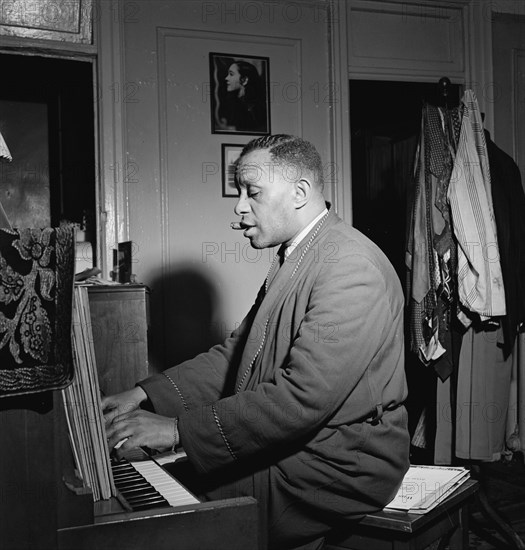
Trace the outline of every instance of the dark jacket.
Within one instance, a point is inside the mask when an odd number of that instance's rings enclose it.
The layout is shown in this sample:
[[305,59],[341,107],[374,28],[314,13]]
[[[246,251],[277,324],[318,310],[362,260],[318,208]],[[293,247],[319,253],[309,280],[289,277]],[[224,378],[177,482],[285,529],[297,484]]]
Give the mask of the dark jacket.
[[498,244],[505,292],[506,314],[501,321],[504,338],[503,347],[505,358],[511,353],[515,340],[519,325],[525,321],[525,194],[522,187],[520,172],[518,166],[510,156],[498,147],[491,139],[489,133],[485,131],[490,167],[493,206],[496,223]]

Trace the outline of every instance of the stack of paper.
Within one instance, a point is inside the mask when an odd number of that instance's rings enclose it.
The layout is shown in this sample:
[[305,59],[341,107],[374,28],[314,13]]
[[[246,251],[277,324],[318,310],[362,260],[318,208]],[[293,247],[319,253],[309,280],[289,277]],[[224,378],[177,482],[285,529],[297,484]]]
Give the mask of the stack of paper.
[[74,293],[73,322],[72,335],[75,372],[72,384],[62,391],[63,398],[72,449],[78,473],[85,483],[92,490],[94,501],[109,498],[117,493],[113,481],[105,432],[101,410],[100,393],[96,366],[88,296],[86,287],[76,286]]
[[463,467],[443,466],[414,466],[410,467],[404,478],[401,486],[393,500],[384,508],[388,510],[403,510],[411,513],[424,514],[434,508],[469,478],[469,471]]

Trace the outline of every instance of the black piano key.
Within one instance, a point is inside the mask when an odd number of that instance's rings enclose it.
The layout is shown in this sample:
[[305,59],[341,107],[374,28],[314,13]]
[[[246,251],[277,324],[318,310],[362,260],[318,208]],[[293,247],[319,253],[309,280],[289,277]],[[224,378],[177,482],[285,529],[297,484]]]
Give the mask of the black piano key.
[[128,470],[132,470],[134,469],[129,462],[122,462],[124,463],[113,464],[112,462],[111,467],[112,471],[115,473]]
[[139,494],[141,493],[143,494],[157,492],[151,485],[143,484],[139,485],[141,486],[129,486],[121,488],[119,486],[119,490],[120,490],[122,494],[135,493]]
[[145,478],[136,472],[135,474],[131,474],[115,476],[113,478],[115,482],[124,482],[132,480],[142,480]]
[[127,499],[130,499],[137,496],[154,494],[151,487],[141,486],[143,487],[133,488],[119,489],[120,493]]
[[117,470],[113,470],[113,475],[116,476],[123,476],[135,473],[136,475],[137,471],[138,470],[136,470],[130,466],[129,468],[121,468]]
[[131,473],[137,471],[130,465],[125,466],[127,467],[119,468],[118,469],[112,468],[112,470],[114,475],[120,475],[128,473]]
[[131,482],[119,483],[114,484],[121,490],[131,489],[137,487],[151,487],[151,484],[143,481],[145,480],[141,480],[135,481],[135,480]]
[[114,479],[124,478],[132,476],[135,477],[144,477],[136,471],[132,472],[132,471],[129,472],[124,472],[116,474],[113,475]]
[[140,491],[132,492],[133,491],[125,492],[121,491],[124,497],[130,502],[148,498],[165,498],[157,492],[154,488],[150,486],[151,487],[144,488]]
[[120,490],[132,489],[136,487],[151,487],[151,484],[144,480],[137,480],[139,481],[131,480],[133,481],[128,481],[120,483],[116,483],[116,485]]
[[136,471],[136,469],[129,463],[121,463],[123,464],[116,465],[112,465],[112,469],[113,473],[118,474],[116,473],[131,471]]
[[162,496],[155,488],[150,485],[146,486],[139,487],[135,492],[132,487],[125,488],[120,492],[123,494],[129,494],[131,498],[139,497],[142,495],[155,495]]
[[130,480],[137,480],[144,479],[144,477],[140,475],[137,475],[137,473],[133,474],[130,473],[125,475],[113,476],[113,478],[115,482],[120,482],[118,481],[124,482]]
[[139,479],[144,479],[144,477],[140,473],[135,471],[136,472],[130,472],[128,473],[115,475],[113,476],[114,480],[119,480],[134,479],[132,478]]
[[164,497],[153,488],[145,489],[142,492],[130,493],[125,498],[130,501],[130,502],[149,499],[164,499]]

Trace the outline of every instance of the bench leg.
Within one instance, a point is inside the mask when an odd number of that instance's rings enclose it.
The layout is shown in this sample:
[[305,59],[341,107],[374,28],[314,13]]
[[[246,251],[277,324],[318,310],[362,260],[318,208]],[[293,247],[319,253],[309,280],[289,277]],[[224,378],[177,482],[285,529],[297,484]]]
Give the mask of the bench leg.
[[449,544],[450,550],[468,550],[469,546],[469,530],[468,525],[469,511],[467,506],[463,506],[459,512],[459,523],[456,529],[452,533],[450,537]]

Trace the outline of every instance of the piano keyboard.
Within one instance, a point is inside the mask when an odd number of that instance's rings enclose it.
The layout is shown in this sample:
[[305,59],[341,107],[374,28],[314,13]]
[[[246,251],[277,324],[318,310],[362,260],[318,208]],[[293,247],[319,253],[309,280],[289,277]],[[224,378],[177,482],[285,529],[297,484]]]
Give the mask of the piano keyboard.
[[143,510],[160,507],[179,506],[199,503],[198,499],[194,496],[152,459],[142,451],[134,456],[128,456],[123,461],[117,462],[112,461],[111,466],[115,485],[121,495],[133,511]]

